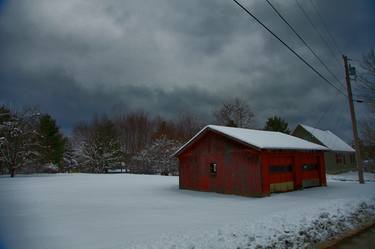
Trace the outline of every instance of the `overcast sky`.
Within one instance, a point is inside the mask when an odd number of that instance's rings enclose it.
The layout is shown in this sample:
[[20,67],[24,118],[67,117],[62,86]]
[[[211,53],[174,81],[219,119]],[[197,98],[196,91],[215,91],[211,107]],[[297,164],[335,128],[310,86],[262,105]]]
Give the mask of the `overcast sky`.
[[[63,131],[69,131],[79,120],[88,120],[95,113],[141,110],[171,118],[183,112],[195,113],[209,122],[212,110],[225,99],[236,97],[244,98],[255,112],[258,127],[263,127],[268,116],[276,114],[286,119],[292,128],[299,122],[325,129],[329,129],[350,141],[350,122],[346,99],[318,77],[274,38],[251,19],[231,0],[75,0],[0,1],[0,102],[20,108],[25,105],[38,105],[42,111],[48,112],[55,117]],[[357,60],[375,44],[375,5],[373,0],[364,1],[348,0],[313,0],[337,43],[339,51]],[[297,6],[295,0],[271,0],[274,4],[342,81],[343,77],[342,63],[339,52],[332,43],[309,0],[298,0],[335,52],[330,51]],[[281,21],[264,0],[250,1],[240,1],[275,32],[328,78],[334,80]],[[364,108],[357,106],[361,119],[364,115]]]

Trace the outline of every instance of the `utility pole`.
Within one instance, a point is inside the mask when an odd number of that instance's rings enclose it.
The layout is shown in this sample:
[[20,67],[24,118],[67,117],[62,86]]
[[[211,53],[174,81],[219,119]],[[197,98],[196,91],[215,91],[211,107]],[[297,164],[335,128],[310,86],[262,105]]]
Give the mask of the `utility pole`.
[[357,127],[357,123],[355,113],[353,102],[352,91],[350,79],[350,75],[349,71],[348,60],[347,56],[343,55],[344,64],[345,68],[345,75],[347,90],[348,96],[349,106],[351,117],[352,126],[355,145],[355,151],[357,168],[359,181],[360,184],[364,184],[363,168],[360,148],[360,144]]

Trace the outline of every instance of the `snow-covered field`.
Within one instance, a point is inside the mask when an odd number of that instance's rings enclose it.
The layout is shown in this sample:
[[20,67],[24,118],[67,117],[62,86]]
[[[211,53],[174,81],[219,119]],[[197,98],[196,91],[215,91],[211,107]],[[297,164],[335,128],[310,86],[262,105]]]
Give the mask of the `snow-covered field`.
[[[10,178],[0,178],[0,244],[0,248],[13,249],[102,249],[142,248],[255,248],[265,244],[283,245],[287,247],[300,247],[304,244],[308,248],[308,242],[323,240],[360,222],[375,218],[375,182],[370,182],[362,186],[354,181],[336,180],[337,176],[329,176],[328,187],[314,188],[280,194],[275,194],[265,198],[250,198],[218,194],[179,190],[177,177],[120,174],[107,175],[73,174],[34,176]],[[340,177],[354,180],[354,172]],[[375,179],[373,175],[366,175],[367,178]]]
[[[357,182],[358,180],[358,173],[356,172],[348,172],[344,173],[335,175],[327,175],[327,179],[330,181],[353,181]],[[368,173],[364,172],[364,177],[367,183],[368,182],[375,182],[375,174],[373,173]]]

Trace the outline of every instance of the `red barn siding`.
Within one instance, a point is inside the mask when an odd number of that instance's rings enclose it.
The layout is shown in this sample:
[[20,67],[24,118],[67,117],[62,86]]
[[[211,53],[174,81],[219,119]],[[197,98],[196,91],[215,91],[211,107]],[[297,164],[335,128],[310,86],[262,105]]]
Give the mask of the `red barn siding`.
[[[248,195],[257,195],[261,194],[261,185],[260,164],[258,152],[248,147],[225,137],[212,132],[208,132],[189,148],[179,156],[180,168],[180,187],[186,189],[194,189],[204,191],[209,191],[222,193]],[[214,177],[210,172],[209,166],[212,162],[217,164],[217,173]]]
[[[296,151],[274,150],[258,150],[245,145],[223,135],[209,131],[199,137],[178,156],[179,160],[179,180],[180,188],[186,189],[243,195],[248,196],[262,196],[270,194],[270,184],[289,182],[293,182],[293,189],[301,189],[305,180],[318,180],[319,185],[324,186],[326,185],[324,160],[322,151]],[[270,172],[270,165],[277,166],[282,166],[291,165],[292,172],[279,172],[281,173]],[[216,175],[212,175],[210,171],[210,163],[216,163],[217,167],[217,171]],[[304,164],[309,164],[316,165],[316,169],[307,171],[302,168]]]

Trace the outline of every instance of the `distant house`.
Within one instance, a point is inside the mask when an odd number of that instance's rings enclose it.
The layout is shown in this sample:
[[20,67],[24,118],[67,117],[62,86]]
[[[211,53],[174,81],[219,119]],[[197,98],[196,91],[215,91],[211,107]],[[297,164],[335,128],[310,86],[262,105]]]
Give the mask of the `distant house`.
[[327,173],[332,173],[334,174],[354,170],[356,167],[355,154],[355,150],[340,138],[331,132],[327,130],[326,131],[311,127],[306,125],[300,124],[296,128],[292,133],[292,135],[306,140],[315,143],[319,144],[328,148],[329,150],[324,153],[325,158],[325,162]]
[[289,191],[305,187],[320,186],[326,185],[324,158],[324,152],[328,148],[283,133],[210,125],[201,130],[175,153],[179,160],[179,188],[185,189],[251,196],[266,196],[273,192]]

